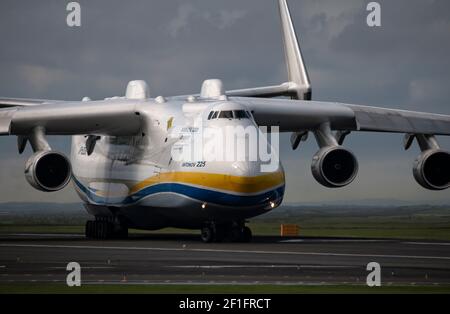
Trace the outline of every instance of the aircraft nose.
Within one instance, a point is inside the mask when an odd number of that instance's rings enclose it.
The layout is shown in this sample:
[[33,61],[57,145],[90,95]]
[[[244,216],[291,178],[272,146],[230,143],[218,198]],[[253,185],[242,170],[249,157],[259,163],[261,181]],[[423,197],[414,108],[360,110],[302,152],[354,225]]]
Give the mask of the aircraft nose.
[[265,172],[261,171],[260,162],[236,162],[231,165],[232,169],[231,174],[229,177],[229,182],[237,192],[255,194],[265,192],[269,190],[279,188],[280,186],[284,186],[285,182],[284,173],[280,165],[276,170],[269,172]]
[[241,162],[235,162],[231,163],[231,169],[230,173],[236,176],[247,177],[254,177],[268,174],[273,173],[277,173],[283,170],[280,162],[270,167],[265,167],[265,164],[259,161],[243,161]]
[[244,177],[248,177],[255,176],[258,174],[258,163],[256,162],[233,162],[231,165],[231,173],[236,176]]

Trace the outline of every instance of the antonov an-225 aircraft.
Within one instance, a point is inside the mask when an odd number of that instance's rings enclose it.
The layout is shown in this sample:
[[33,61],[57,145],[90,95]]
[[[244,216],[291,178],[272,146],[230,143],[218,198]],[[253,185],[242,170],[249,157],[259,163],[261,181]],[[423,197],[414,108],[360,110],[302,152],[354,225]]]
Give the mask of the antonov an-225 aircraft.
[[[407,150],[416,139],[422,152],[413,164],[413,174],[418,183],[427,189],[440,190],[449,188],[450,170],[450,154],[439,147],[435,135],[450,135],[450,116],[416,112],[311,100],[311,85],[292,22],[286,0],[278,0],[286,62],[288,71],[288,82],[273,86],[225,91],[220,80],[205,80],[199,95],[150,98],[146,82],[133,80],[128,84],[125,97],[115,97],[93,102],[87,97],[80,101],[67,101],[0,98],[0,135],[17,135],[19,153],[23,152],[29,141],[34,152],[25,165],[25,175],[29,183],[38,190],[49,192],[60,190],[72,181],[87,210],[95,219],[86,223],[86,237],[102,239],[127,235],[129,228],[153,230],[168,227],[200,229],[202,240],[206,242],[227,240],[236,241],[250,241],[252,232],[245,225],[246,219],[265,213],[278,206],[283,199],[285,184],[284,170],[279,162],[268,170],[262,171],[261,160],[213,160],[173,158],[175,150],[189,149],[203,127],[221,130],[231,126],[276,126],[282,132],[290,132],[292,148],[296,149],[309,133],[314,134],[319,149],[312,162],[312,173],[318,182],[330,188],[347,186],[355,178],[358,168],[356,157],[342,145],[346,136],[353,131],[393,132],[405,134],[404,145]],[[52,150],[45,135],[72,135],[71,160],[62,153]],[[213,137],[210,142],[222,143]]]

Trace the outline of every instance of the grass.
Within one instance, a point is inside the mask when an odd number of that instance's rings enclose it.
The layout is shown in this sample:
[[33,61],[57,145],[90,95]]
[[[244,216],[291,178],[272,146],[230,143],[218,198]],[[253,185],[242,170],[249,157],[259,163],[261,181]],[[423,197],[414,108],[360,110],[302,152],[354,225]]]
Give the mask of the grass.
[[[296,223],[300,226],[300,236],[311,237],[346,237],[369,238],[382,238],[405,239],[430,240],[435,240],[450,241],[450,227],[437,227],[432,224],[423,224],[419,226],[411,226],[407,228],[400,224],[390,223],[381,223],[378,225],[369,226],[362,224],[346,224],[336,225],[324,223],[322,226],[313,226],[300,222]],[[249,224],[254,234],[263,235],[279,235],[280,223],[272,222],[258,222]]]
[[419,239],[426,240],[439,240],[450,241],[450,214],[448,210],[444,210],[426,213],[420,212],[401,215],[389,214],[366,216],[362,214],[351,215],[330,213],[322,214],[304,215],[300,217],[286,218],[257,218],[249,224],[255,234],[268,235],[278,235],[281,223],[290,223],[300,225],[300,236],[323,237],[352,237],[375,238]]
[[10,293],[11,294],[27,294],[34,293],[45,294],[62,293],[66,294],[99,293],[125,294],[129,293],[138,294],[216,294],[220,293],[229,294],[293,294],[316,293],[330,294],[337,293],[363,293],[367,294],[392,293],[415,293],[446,294],[450,293],[450,286],[392,286],[370,287],[361,285],[321,286],[276,285],[144,285],[122,284],[89,284],[78,287],[68,287],[64,284],[52,283],[41,283],[37,284],[29,283],[9,283],[7,284],[0,284],[0,294]]

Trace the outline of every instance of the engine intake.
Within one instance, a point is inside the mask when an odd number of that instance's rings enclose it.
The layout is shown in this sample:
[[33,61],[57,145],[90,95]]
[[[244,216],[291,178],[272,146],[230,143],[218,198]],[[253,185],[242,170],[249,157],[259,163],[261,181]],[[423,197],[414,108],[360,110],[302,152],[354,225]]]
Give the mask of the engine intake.
[[353,153],[339,146],[330,146],[321,148],[314,156],[311,167],[312,173],[315,179],[321,184],[327,187],[331,187],[333,188],[346,186],[352,182],[356,176],[358,171],[358,163]]
[[48,192],[61,190],[63,188],[67,185],[71,178],[71,167],[70,162],[64,154],[53,151],[38,151],[30,157],[26,163],[25,170],[25,175],[28,182],[35,188],[42,191]]
[[447,189],[450,185],[450,154],[446,151],[431,149],[424,152],[418,156],[414,163],[413,170],[413,174],[417,182],[426,189],[433,190],[442,190]]

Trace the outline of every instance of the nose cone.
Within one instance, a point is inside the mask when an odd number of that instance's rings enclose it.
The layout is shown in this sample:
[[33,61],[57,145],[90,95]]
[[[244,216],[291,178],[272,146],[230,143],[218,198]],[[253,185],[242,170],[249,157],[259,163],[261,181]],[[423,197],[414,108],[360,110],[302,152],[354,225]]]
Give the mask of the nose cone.
[[281,203],[284,193],[285,178],[283,169],[280,163],[277,164],[272,171],[262,171],[261,162],[232,162],[230,174],[228,177],[229,188],[240,195],[250,197],[255,201],[255,205],[260,206],[269,210],[276,207]]

